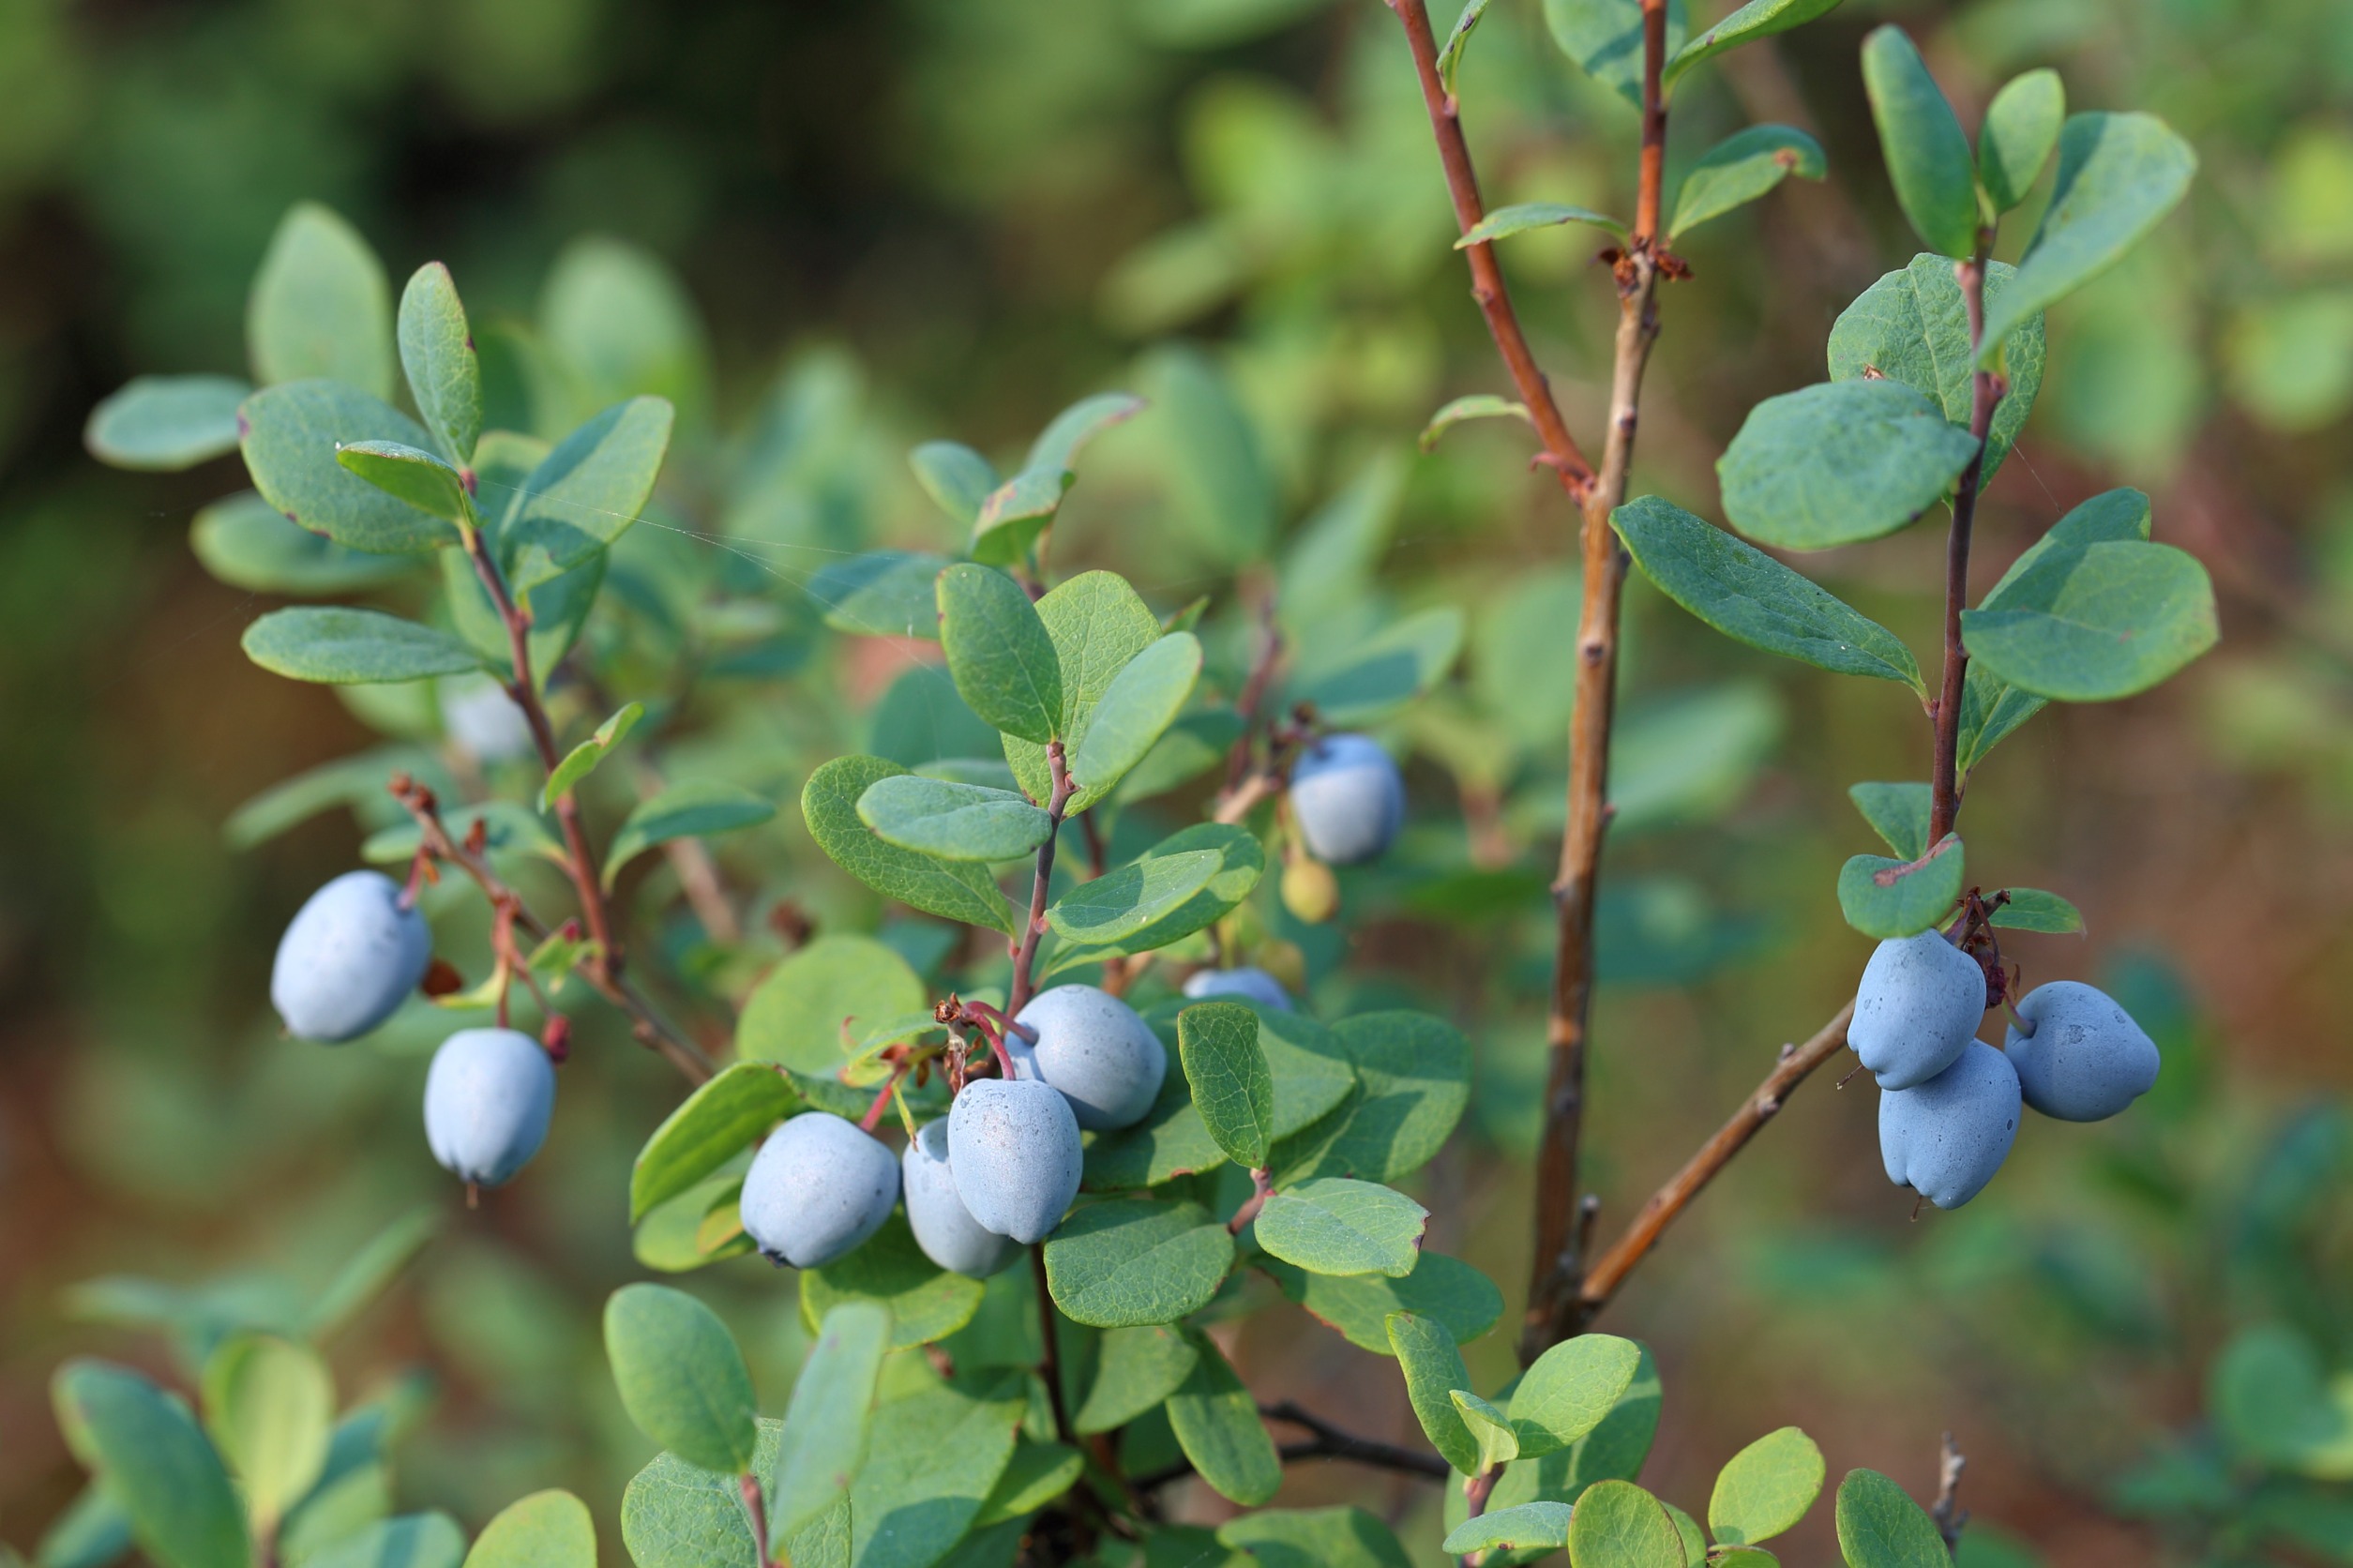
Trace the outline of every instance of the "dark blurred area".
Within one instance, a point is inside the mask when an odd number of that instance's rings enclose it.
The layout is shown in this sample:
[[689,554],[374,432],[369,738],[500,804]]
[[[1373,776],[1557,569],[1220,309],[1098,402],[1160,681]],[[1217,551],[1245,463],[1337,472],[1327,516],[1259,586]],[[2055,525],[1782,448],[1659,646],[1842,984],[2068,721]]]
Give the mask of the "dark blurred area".
[[[606,0],[0,1],[0,1538],[27,1550],[82,1484],[48,1411],[49,1369],[82,1349],[170,1369],[159,1310],[79,1282],[132,1275],[236,1301],[318,1289],[366,1239],[418,1202],[447,1211],[439,1237],[329,1349],[344,1393],[415,1392],[395,1496],[478,1523],[530,1486],[579,1488],[617,1563],[612,1504],[650,1449],[623,1420],[596,1342],[603,1294],[637,1274],[620,1198],[630,1156],[676,1093],[609,1019],[588,1031],[535,1179],[469,1214],[424,1155],[414,1120],[426,1041],[329,1052],[279,1040],[264,1001],[271,945],[307,891],[353,862],[360,833],[338,812],[242,851],[221,823],[266,786],[372,743],[370,716],[249,665],[237,634],[274,600],[208,578],[187,545],[196,509],[245,482],[234,457],[176,476],[106,472],[82,449],[88,409],[132,373],[239,369],[247,282],[285,208],[313,199],[349,218],[400,277],[446,259],[476,320],[530,320],[567,244],[606,235],[668,265],[693,301],[709,362],[683,406],[662,548],[723,566],[791,620],[823,553],[919,533],[899,453],[933,435],[1006,450],[1082,392],[1170,376],[1169,339],[1204,347],[1254,422],[1280,522],[1291,528],[1385,452],[1404,469],[1386,592],[1470,612],[1461,676],[1406,731],[1416,822],[1399,874],[1351,884],[1351,944],[1303,942],[1321,996],[1401,996],[1453,1015],[1478,1047],[1481,1084],[1463,1135],[1420,1181],[1437,1244],[1521,1289],[1564,708],[1547,679],[1575,518],[1501,421],[1412,444],[1446,398],[1503,386],[1457,264],[1437,168],[1393,18],[1372,0],[901,0],[861,7]],[[2166,1051],[2160,1085],[2132,1116],[2093,1127],[2034,1122],[1984,1199],[1914,1222],[1879,1172],[1869,1083],[1810,1082],[1669,1238],[1601,1325],[1655,1349],[1667,1411],[1645,1483],[1695,1510],[1722,1460],[1763,1429],[1803,1425],[1841,1472],[1870,1464],[1929,1497],[1942,1431],[1967,1451],[1975,1563],[2353,1562],[2353,1467],[2284,1479],[2237,1449],[2211,1368],[2242,1331],[2285,1324],[2311,1345],[2353,1435],[2353,8],[2337,0],[1851,0],[1818,24],[1727,56],[1677,101],[1677,165],[1751,120],[1811,128],[1832,171],[1696,234],[1666,303],[1634,487],[1716,514],[1712,462],[1755,400],[1819,379],[1827,328],[1854,294],[1913,252],[1879,170],[1854,63],[1863,33],[1891,18],[1910,28],[1968,121],[2013,71],[2058,65],[2075,108],[2150,108],[2196,144],[2203,168],[2187,204],[2124,266],[2052,312],[2046,387],[1982,516],[1981,586],[2074,502],[2116,484],[2151,492],[2158,536],[2201,557],[2222,595],[2223,645],[2178,683],[2123,704],[2051,710],[1986,764],[1969,793],[1970,864],[2074,898],[2089,935],[2019,939],[2026,977],[2101,979]],[[1616,837],[1590,1124],[1606,1232],[1850,991],[1867,944],[1838,921],[1835,867],[1870,842],[1845,786],[1922,772],[1927,734],[1900,702],[1718,640],[1636,581],[1626,721],[1652,719],[1651,801]],[[792,801],[815,762],[862,743],[891,667],[825,644],[798,674],[704,711],[673,761],[752,781],[785,805],[774,842],[724,852],[746,906],[872,925],[800,836]],[[1627,204],[1635,119],[1552,47],[1536,4],[1497,0],[1461,78],[1490,199]],[[1075,491],[1054,565],[1116,565],[1161,609],[1232,585],[1232,566],[1182,536],[1186,501],[1144,419]],[[700,502],[780,374],[842,426],[838,519],[766,523]],[[1589,231],[1516,241],[1506,264],[1576,429],[1598,429],[1615,309]],[[1290,1311],[1244,1328],[1235,1359],[1257,1385],[1386,1438],[1412,1431],[1395,1372]],[[1920,650],[1933,646],[1941,538],[1926,527],[1808,564]],[[801,1334],[791,1284],[749,1258],[693,1279],[739,1332],[769,1410],[781,1410]],[[1430,1489],[1312,1466],[1290,1475],[1284,1500],[1360,1500],[1437,1540]],[[1835,1550],[1824,1504],[1788,1544],[1823,1561]],[[1511,1364],[1502,1331],[1467,1349],[1490,1381]]]

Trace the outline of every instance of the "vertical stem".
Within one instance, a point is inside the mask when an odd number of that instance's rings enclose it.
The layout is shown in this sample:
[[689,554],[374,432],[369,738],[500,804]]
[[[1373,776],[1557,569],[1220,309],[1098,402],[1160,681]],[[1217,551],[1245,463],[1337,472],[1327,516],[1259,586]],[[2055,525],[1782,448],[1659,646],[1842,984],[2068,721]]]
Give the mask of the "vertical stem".
[[1660,274],[1656,239],[1667,116],[1660,81],[1665,45],[1665,0],[1645,0],[1644,123],[1637,226],[1616,271],[1621,312],[1614,351],[1610,414],[1600,474],[1583,498],[1581,550],[1583,574],[1565,831],[1554,890],[1559,924],[1548,1019],[1549,1068],[1536,1176],[1535,1244],[1519,1353],[1524,1364],[1582,1327],[1579,1166],[1585,1073],[1593,986],[1594,916],[1603,838],[1612,811],[1606,798],[1621,601],[1628,559],[1611,526],[1611,514],[1624,500],[1638,422],[1641,384],[1658,330],[1655,294]]
[[1046,927],[1046,913],[1059,831],[1075,790],[1068,773],[1063,741],[1055,739],[1048,742],[1048,754],[1052,783],[1048,810],[1050,821],[1049,833],[1037,851],[1032,897],[1027,921],[1016,951],[1013,974],[1004,1012],[1008,1019],[1017,1016],[1033,995],[1033,971],[1039,943]]
[[[551,775],[561,761],[552,728],[533,679],[528,640],[532,618],[515,603],[478,528],[465,529],[465,545],[476,573],[507,631],[514,678],[506,686],[509,697],[525,715],[544,767]],[[589,935],[599,946],[596,965],[608,979],[619,976],[623,957],[614,942],[594,853],[588,842],[574,792],[566,791],[555,804],[566,848],[566,861]]]
[[773,1561],[769,1547],[767,1524],[760,1481],[755,1474],[747,1472],[739,1476],[739,1491],[748,1516],[758,1561],[764,1565]]
[[[1968,656],[1962,640],[1962,613],[1968,602],[1968,575],[1975,507],[1982,483],[1985,445],[1993,415],[2005,390],[1999,377],[1980,368],[1973,372],[1970,432],[1979,447],[1958,479],[1947,550],[1942,682],[1934,714],[1930,842],[1932,846],[1953,830],[1962,800],[1957,748]],[[1964,297],[1972,363],[1981,349],[1984,316],[1984,280],[1993,234],[1991,227],[1981,230],[1974,256],[1953,268]]]
[[1050,1293],[1041,1242],[1030,1247],[1043,1351],[1040,1374],[1046,1385],[1059,1440],[1066,1444],[1077,1446],[1067,1412],[1063,1382],[1055,1321],[1057,1311]]

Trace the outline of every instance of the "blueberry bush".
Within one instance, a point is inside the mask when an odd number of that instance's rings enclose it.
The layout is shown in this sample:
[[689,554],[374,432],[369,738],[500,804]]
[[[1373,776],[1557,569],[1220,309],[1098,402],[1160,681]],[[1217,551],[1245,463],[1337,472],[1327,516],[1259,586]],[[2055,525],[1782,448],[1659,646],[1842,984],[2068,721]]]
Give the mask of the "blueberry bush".
[[[560,259],[536,327],[472,320],[449,268],[426,261],[399,288],[353,226],[313,203],[285,215],[249,293],[247,375],[139,376],[91,413],[88,450],[120,468],[179,471],[236,452],[251,485],[197,517],[193,549],[223,582],[299,602],[252,619],[242,645],[265,671],[337,688],[384,744],[287,779],[230,824],[247,846],[342,806],[367,829],[361,858],[292,915],[268,988],[287,1032],[323,1046],[383,1036],[424,1044],[423,1146],[489,1219],[566,1116],[566,1061],[631,1039],[675,1072],[608,1218],[643,1274],[686,1274],[756,1253],[792,1273],[807,1349],[781,1377],[695,1294],[641,1278],[604,1302],[603,1355],[626,1419],[660,1451],[619,1497],[620,1545],[639,1567],[1004,1568],[1012,1562],[1404,1564],[1439,1553],[1501,1568],[1565,1551],[1574,1568],[1763,1568],[1829,1485],[1822,1448],[1793,1425],[1741,1448],[1689,1511],[1638,1485],[1660,1419],[1662,1379],[1642,1342],[1589,1328],[1697,1195],[1842,1047],[1874,1076],[1886,1177],[1941,1210],[1966,1205],[1998,1174],[2025,1120],[2117,1117],[2158,1083],[2166,1022],[2072,977],[2022,987],[2001,935],[2080,930],[2075,904],[1964,848],[1957,819],[1976,770],[2043,708],[2143,693],[2216,643],[2213,586],[2134,489],[2067,509],[1974,603],[1968,569],[1980,492],[2014,450],[2044,380],[2044,310],[2122,260],[2189,191],[2196,159],[2153,114],[2070,111],[2059,73],[2029,69],[1994,92],[1973,138],[1901,28],[1868,33],[1854,85],[1921,252],[1871,283],[1828,328],[1824,380],[1757,404],[1716,464],[1726,529],[1630,482],[1651,353],[1681,293],[1712,286],[1676,248],[1697,227],[1831,172],[1817,138],[1789,124],[1748,124],[1667,171],[1678,86],[1836,0],[1753,0],[1699,30],[1668,0],[1546,0],[1559,51],[1640,120],[1630,216],[1550,201],[1484,204],[1457,73],[1490,38],[1471,0],[1441,38],[1421,0],[1391,0],[1501,380],[1430,414],[1425,449],[1475,420],[1517,422],[1577,519],[1574,561],[1486,605],[1400,591],[1378,576],[1403,479],[1386,449],[1288,529],[1266,432],[1214,359],[1177,344],[1053,417],[1012,461],[941,438],[903,454],[929,513],[924,548],[878,548],[851,521],[895,456],[837,357],[805,354],[738,429],[716,420],[700,330],[673,280],[626,248],[585,241]],[[1884,847],[1838,872],[1836,906],[1875,948],[1850,1004],[1790,1047],[1722,1127],[1606,1243],[1581,1169],[1594,988],[1612,931],[1611,834],[1723,816],[1778,718],[1741,680],[1618,713],[1629,574],[1734,642],[1863,680],[1928,776],[1848,792]],[[430,1209],[384,1231],[309,1300],[98,1282],[113,1320],[167,1329],[185,1386],[91,1358],[56,1370],[55,1420],[91,1483],[37,1549],[55,1568],[142,1552],[169,1568],[592,1565],[600,1552],[590,1505],[559,1489],[521,1496],[470,1539],[449,1512],[392,1510],[389,1456],[423,1390],[339,1395],[318,1344],[371,1301],[444,1222]],[[1472,834],[1411,897],[1468,920],[1529,892],[1478,836],[1559,835],[1543,1076],[1523,1085],[1534,1160],[1532,1269],[1524,1296],[1425,1243],[1441,1190],[1423,1178],[1472,1105],[1481,1049],[1453,1018],[1336,978],[1351,927],[1397,894],[1389,862],[1429,831],[1400,758],[1453,776]],[[2188,1541],[2342,1540],[2343,1393],[2305,1327],[2235,1338],[2213,1370],[2215,1421],[2260,1467],[2219,1465],[2195,1434],[2124,1496]],[[1614,320],[1606,400],[1584,446],[1522,328],[1501,257],[1523,234],[1593,229]],[[1295,1306],[1401,1385],[1423,1441],[1379,1441],[1249,1388],[1220,1326]],[[1080,471],[1146,428],[1195,573],[1165,582],[1066,566],[1059,525]],[[1790,563],[1913,528],[1943,527],[1941,648],[1932,661]],[[1875,1469],[1848,1470],[1828,1507],[1849,1568],[1909,1568],[1969,1549],[1951,1444],[1927,1506]],[[1425,1541],[1359,1507],[1274,1507],[1288,1466],[1320,1458],[1438,1484],[1446,1500]],[[1222,264],[1198,234],[1123,271],[1127,309],[1149,317]],[[765,834],[793,846],[744,900],[719,858]],[[1475,1377],[1460,1348],[1510,1323],[1519,1370]],[[1171,1517],[1169,1489],[1192,1477],[1227,1505],[1215,1526]],[[1568,767],[1541,806],[1515,784],[1567,733]],[[1703,917],[1671,965],[1743,939]],[[2014,265],[1993,259],[2008,220],[2039,204]],[[823,562],[809,571],[762,552],[780,530]]]

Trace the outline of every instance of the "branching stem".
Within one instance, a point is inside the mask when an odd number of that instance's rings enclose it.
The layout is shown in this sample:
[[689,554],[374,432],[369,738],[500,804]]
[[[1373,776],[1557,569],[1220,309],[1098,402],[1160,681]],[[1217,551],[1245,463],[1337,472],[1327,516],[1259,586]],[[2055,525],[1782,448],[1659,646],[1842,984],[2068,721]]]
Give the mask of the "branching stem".
[[[1304,1428],[1313,1435],[1310,1441],[1279,1445],[1278,1455],[1285,1463],[1334,1458],[1441,1482],[1452,1474],[1449,1465],[1436,1454],[1361,1437],[1341,1429],[1290,1400],[1259,1406],[1263,1419]],[[1194,1472],[1190,1461],[1183,1461],[1134,1480],[1133,1486],[1139,1493],[1147,1493]]]

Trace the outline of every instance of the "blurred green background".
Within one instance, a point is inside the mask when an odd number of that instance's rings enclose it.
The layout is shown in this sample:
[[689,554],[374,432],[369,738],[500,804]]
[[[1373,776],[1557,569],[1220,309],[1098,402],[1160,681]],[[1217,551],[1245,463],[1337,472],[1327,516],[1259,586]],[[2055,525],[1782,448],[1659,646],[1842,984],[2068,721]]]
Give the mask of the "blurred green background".
[[[389,1291],[329,1343],[344,1395],[413,1394],[395,1495],[479,1522],[535,1485],[580,1489],[618,1561],[613,1504],[649,1449],[622,1418],[596,1339],[603,1294],[635,1276],[622,1201],[628,1158],[677,1092],[607,1018],[586,1019],[549,1153],[520,1185],[469,1214],[424,1153],[414,1109],[431,1037],[410,1029],[339,1052],[280,1041],[264,1002],[270,949],[303,895],[354,860],[360,832],[337,812],[247,851],[222,832],[238,805],[299,769],[434,726],[272,678],[243,659],[238,631],[275,601],[207,577],[187,544],[195,510],[243,482],[235,459],[171,477],[101,471],[79,441],[89,406],[134,371],[237,370],[246,283],[287,204],[315,198],[351,218],[399,277],[446,259],[476,320],[530,323],[560,347],[598,268],[622,277],[682,433],[636,569],[707,619],[687,641],[726,677],[675,722],[664,767],[749,782],[785,804],[775,826],[715,843],[744,940],[651,917],[640,941],[693,1025],[723,1042],[727,1003],[803,929],[871,928],[874,911],[807,845],[791,801],[814,763],[859,745],[944,747],[938,691],[900,643],[827,637],[811,574],[861,545],[950,546],[899,459],[935,435],[1005,453],[1082,392],[1133,385],[1156,408],[1099,445],[1056,534],[1055,566],[1115,565],[1162,610],[1234,588],[1338,495],[1389,534],[1377,590],[1396,606],[1460,605],[1471,620],[1459,677],[1390,738],[1410,751],[1415,824],[1394,865],[1347,882],[1348,935],[1292,930],[1321,999],[1406,997],[1456,1018],[1481,1053],[1473,1118],[1420,1184],[1438,1244],[1520,1290],[1566,691],[1571,513],[1515,428],[1468,427],[1425,456],[1412,438],[1446,398],[1503,387],[1459,269],[1435,159],[1395,21],[1372,0],[897,0],[860,7],[596,0],[0,1],[0,1537],[27,1549],[81,1485],[47,1410],[48,1370],[85,1349],[169,1369],[168,1339],[316,1290],[370,1236],[422,1202],[447,1221]],[[1754,400],[1815,380],[1836,311],[1913,249],[1880,174],[1854,65],[1862,34],[1890,18],[1910,27],[1968,121],[2014,70],[2059,65],[2074,106],[2160,112],[2202,155],[2191,200],[2126,266],[2052,312],[2046,387],[1982,516],[1983,582],[2078,499],[2118,483],[2152,492],[2159,536],[2201,556],[2222,593],[2225,644],[2180,681],[2126,704],[2052,711],[1996,753],[1970,792],[1971,867],[2074,897],[2089,937],[2017,939],[2027,976],[2106,982],[2166,1050],[2160,1086],[2130,1116],[2089,1128],[2029,1120],[2003,1178],[1964,1213],[1922,1216],[1879,1175],[1870,1086],[1811,1082],[1679,1228],[1602,1323],[1656,1349],[1667,1401],[1647,1483],[1690,1508],[1731,1451],[1785,1422],[1928,1497],[1942,1429],[1967,1450],[1976,1561],[2025,1542],[2049,1563],[2353,1561],[2353,1384],[2315,1380],[2353,1364],[2353,1123],[2345,1102],[2353,935],[2353,9],[2339,0],[1853,0],[1824,21],[1699,72],[1677,101],[1673,163],[1751,120],[1815,129],[1832,170],[1694,234],[1652,369],[1634,486],[1714,516],[1712,461]],[[1637,580],[1590,1125],[1606,1234],[1850,988],[1866,948],[1837,918],[1834,867],[1870,843],[1844,786],[1922,773],[1928,738],[1902,700],[1754,656],[1695,626]],[[1461,78],[1489,198],[1628,206],[1634,115],[1558,53],[1531,0],[1497,0]],[[1516,240],[1506,264],[1576,430],[1597,431],[1614,307],[1587,233]],[[1243,1326],[1237,1358],[1257,1387],[1384,1437],[1412,1429],[1393,1374],[1281,1306]],[[1923,651],[1933,646],[1941,539],[1926,527],[1808,564]],[[735,1325],[776,1410],[799,1349],[794,1291],[755,1258],[689,1278]],[[1329,1466],[1293,1471],[1285,1500],[1364,1500],[1436,1540],[1429,1489]],[[2234,1383],[2217,1358],[2285,1329],[2323,1370]],[[1294,568],[1285,597],[1304,627],[1349,614]],[[1469,1349],[1490,1381],[1510,1361],[1502,1332]],[[2299,1421],[2346,1440],[2280,1446],[2265,1434]],[[1830,1556],[1826,1505],[1790,1546]],[[479,915],[445,899],[444,944]]]

